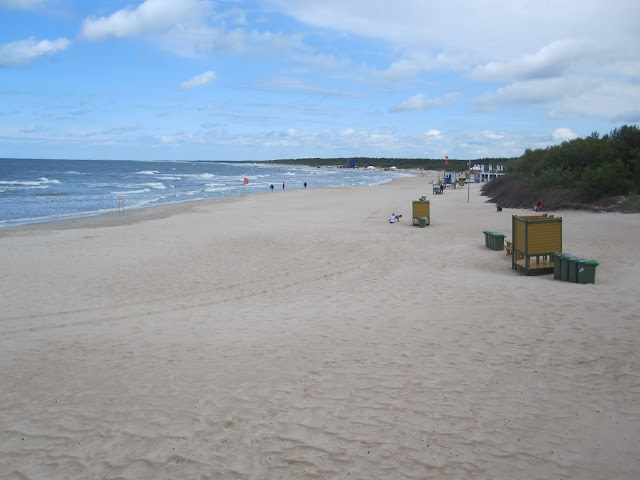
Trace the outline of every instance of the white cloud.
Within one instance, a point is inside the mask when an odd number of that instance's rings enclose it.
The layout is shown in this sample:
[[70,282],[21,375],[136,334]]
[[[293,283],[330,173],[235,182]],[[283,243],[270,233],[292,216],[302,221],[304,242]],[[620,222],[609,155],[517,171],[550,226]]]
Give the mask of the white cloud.
[[553,42],[545,46],[534,54],[526,54],[516,59],[505,62],[494,61],[477,67],[471,75],[476,78],[492,80],[515,79],[531,79],[550,78],[559,76],[568,70],[584,56],[593,55],[593,46],[586,42],[581,42],[566,39]]
[[438,130],[433,129],[428,131],[424,134],[428,137],[439,137],[443,134]]
[[216,73],[212,71],[207,71],[199,75],[194,76],[191,79],[180,84],[180,89],[191,89],[206,86],[211,84],[216,78]]
[[494,93],[486,93],[480,96],[475,100],[478,104],[489,107],[493,107],[503,104],[549,104],[554,101],[557,101],[569,94],[574,95],[587,88],[593,88],[593,81],[586,82],[576,78],[559,78],[555,79],[549,79],[518,82],[499,88]]
[[199,136],[189,133],[179,133],[174,135],[165,135],[157,137],[159,141],[163,144],[171,146],[180,146],[184,144],[191,144],[195,143],[198,144],[203,143],[206,141]]
[[43,55],[51,55],[60,51],[67,49],[71,43],[67,38],[59,38],[53,41],[47,40],[36,41],[35,37],[29,37],[28,39],[0,45],[0,66],[13,66],[25,64]]
[[189,19],[197,19],[207,11],[210,2],[203,0],[182,0],[178,1],[168,0],[146,0],[134,9],[121,9],[107,17],[95,18],[88,18],[83,21],[81,35],[87,39],[100,40],[112,37],[118,38],[162,31],[166,30],[180,22]]
[[573,132],[567,128],[559,128],[553,131],[552,136],[555,141],[561,142],[571,140],[578,138],[578,135]]
[[190,24],[181,24],[173,26],[156,39],[167,50],[177,55],[189,57],[198,57],[213,53],[226,53],[250,55],[257,58],[265,56],[276,56],[300,50],[302,46],[302,36],[298,34],[287,35],[280,33],[248,31],[240,29],[228,30],[222,27],[206,25],[195,22]]
[[[637,33],[637,20],[640,16],[640,3],[626,0],[574,0],[530,2],[515,2],[511,0],[458,0],[454,2],[425,2],[421,0],[399,0],[392,2],[384,0],[325,0],[321,2],[301,2],[297,0],[267,0],[279,11],[300,21],[347,37],[351,35],[379,41],[383,48],[376,64],[377,75],[395,83],[428,78],[431,85],[435,76],[426,77],[425,72],[468,72],[472,81],[516,82],[502,85],[499,89],[478,98],[478,103],[488,108],[495,108],[500,105],[543,105],[560,117],[581,110],[596,111],[595,105],[574,105],[570,99],[604,96],[601,85],[636,84],[640,64],[637,53],[640,43]],[[438,101],[416,96],[396,106],[392,111],[430,109],[438,106]],[[602,116],[630,119],[637,118],[637,108],[612,108],[599,100],[597,106]],[[466,85],[466,91],[472,91],[474,85]],[[380,60],[388,62],[386,68],[380,65]],[[623,97],[615,97],[614,105],[618,103]],[[571,111],[564,111],[563,106],[571,106]]]
[[493,131],[486,130],[482,132],[482,135],[486,138],[493,140],[501,140],[505,137],[504,134],[500,133],[493,132]]
[[425,111],[434,109],[453,102],[456,98],[456,94],[448,94],[439,98],[427,98],[421,93],[399,103],[390,109],[391,112],[416,111]]
[[638,107],[640,103],[640,85],[630,81],[607,81],[601,80],[587,88],[579,86],[552,105],[555,116],[562,118],[569,116],[577,116],[582,117],[586,116],[603,118],[617,122],[621,121],[634,123],[640,121],[638,114]]

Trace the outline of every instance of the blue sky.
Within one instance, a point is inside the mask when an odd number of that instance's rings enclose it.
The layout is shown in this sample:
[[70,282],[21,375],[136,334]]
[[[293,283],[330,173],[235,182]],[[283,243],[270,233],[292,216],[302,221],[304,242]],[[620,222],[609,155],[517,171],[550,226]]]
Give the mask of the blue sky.
[[166,0],[0,0],[0,157],[159,160],[261,160],[312,157],[412,157],[469,159],[520,156],[526,148],[542,148],[596,132],[604,135],[620,125],[640,123],[640,2],[629,0],[452,0],[440,3],[428,0],[256,0],[252,1]]

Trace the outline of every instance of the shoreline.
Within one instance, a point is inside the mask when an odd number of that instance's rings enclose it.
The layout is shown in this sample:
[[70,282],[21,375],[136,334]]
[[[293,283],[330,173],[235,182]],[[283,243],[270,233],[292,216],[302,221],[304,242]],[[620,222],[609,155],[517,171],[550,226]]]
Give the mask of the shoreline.
[[[52,222],[0,229],[0,260],[3,266],[0,323],[0,410],[5,438],[0,447],[0,476],[22,478],[305,478],[456,478],[479,477],[514,478],[529,475],[547,478],[637,478],[640,474],[640,390],[640,334],[638,284],[640,217],[613,213],[553,212],[563,218],[563,250],[600,261],[595,284],[581,285],[553,280],[553,275],[526,276],[511,269],[511,257],[484,247],[483,229],[510,234],[511,214],[530,215],[528,210],[505,209],[500,213],[479,194],[479,183],[467,187],[432,196],[428,177],[407,177],[377,186],[300,189],[158,207],[158,211],[129,218],[88,217],[64,229]],[[430,200],[431,226],[412,226],[411,202],[422,195]],[[404,216],[394,225],[387,221],[392,212]]]
[[[146,219],[161,218],[167,215],[172,215],[172,212],[179,213],[184,210],[188,210],[188,205],[200,202],[223,202],[230,198],[269,194],[274,192],[265,191],[246,194],[242,193],[222,197],[185,200],[177,203],[148,206],[133,208],[125,208],[123,216],[115,207],[112,211],[96,214],[63,219],[42,221],[0,227],[0,236],[6,229],[23,229],[29,231],[50,228],[68,229],[73,228],[82,228],[85,223],[98,226],[103,223],[113,226],[120,224],[119,220],[113,217],[120,217],[123,223],[128,224],[135,223]],[[311,166],[293,165],[281,165],[277,164],[273,167],[292,168],[316,168]],[[327,188],[337,188],[331,185],[324,187],[314,187],[314,189]],[[418,174],[414,172],[404,171],[402,173]],[[121,217],[130,217],[133,211],[133,219]],[[299,188],[287,189],[288,192]],[[53,223],[56,227],[47,227]],[[366,187],[375,185],[362,185]],[[392,179],[391,182],[398,179]]]

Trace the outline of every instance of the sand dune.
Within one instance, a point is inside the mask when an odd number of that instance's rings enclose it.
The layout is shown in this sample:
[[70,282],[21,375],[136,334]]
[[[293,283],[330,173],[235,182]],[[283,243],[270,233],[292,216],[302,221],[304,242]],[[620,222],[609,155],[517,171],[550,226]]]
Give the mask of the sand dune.
[[[530,213],[506,209],[500,214],[480,196],[478,188],[450,190],[432,197],[427,177],[415,177],[379,186],[296,190],[102,216],[96,218],[0,230],[2,275],[0,327],[0,477],[12,479],[204,479],[347,478],[353,479],[498,478],[638,478],[640,474],[640,298],[638,294],[640,215],[553,212],[563,218],[564,251],[600,261],[594,286],[555,281],[552,275],[528,277],[510,268],[510,256],[484,248],[483,229],[510,233],[511,215]],[[411,225],[411,201],[423,194],[431,200],[432,225],[423,229]],[[404,215],[398,224],[387,223],[391,212]]]

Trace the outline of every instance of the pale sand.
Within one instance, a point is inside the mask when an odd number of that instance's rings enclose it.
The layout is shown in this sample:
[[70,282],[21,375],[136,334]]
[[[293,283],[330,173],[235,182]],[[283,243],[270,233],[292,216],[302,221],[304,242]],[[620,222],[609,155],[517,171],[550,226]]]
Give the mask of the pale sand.
[[[577,479],[640,478],[640,250],[640,215],[562,212],[564,251],[600,261],[594,286],[555,281],[552,275],[528,277],[510,268],[510,256],[484,248],[484,229],[511,233],[511,215],[531,213],[506,209],[498,214],[473,184],[468,204],[466,187],[433,197],[427,176],[377,186],[271,192],[221,201],[162,208],[62,223],[0,230],[0,262],[2,269],[0,336],[0,477],[12,479],[277,479],[572,478]],[[432,225],[422,229],[411,225],[411,202],[423,194],[431,200]],[[391,212],[404,215],[399,224],[388,224]]]

